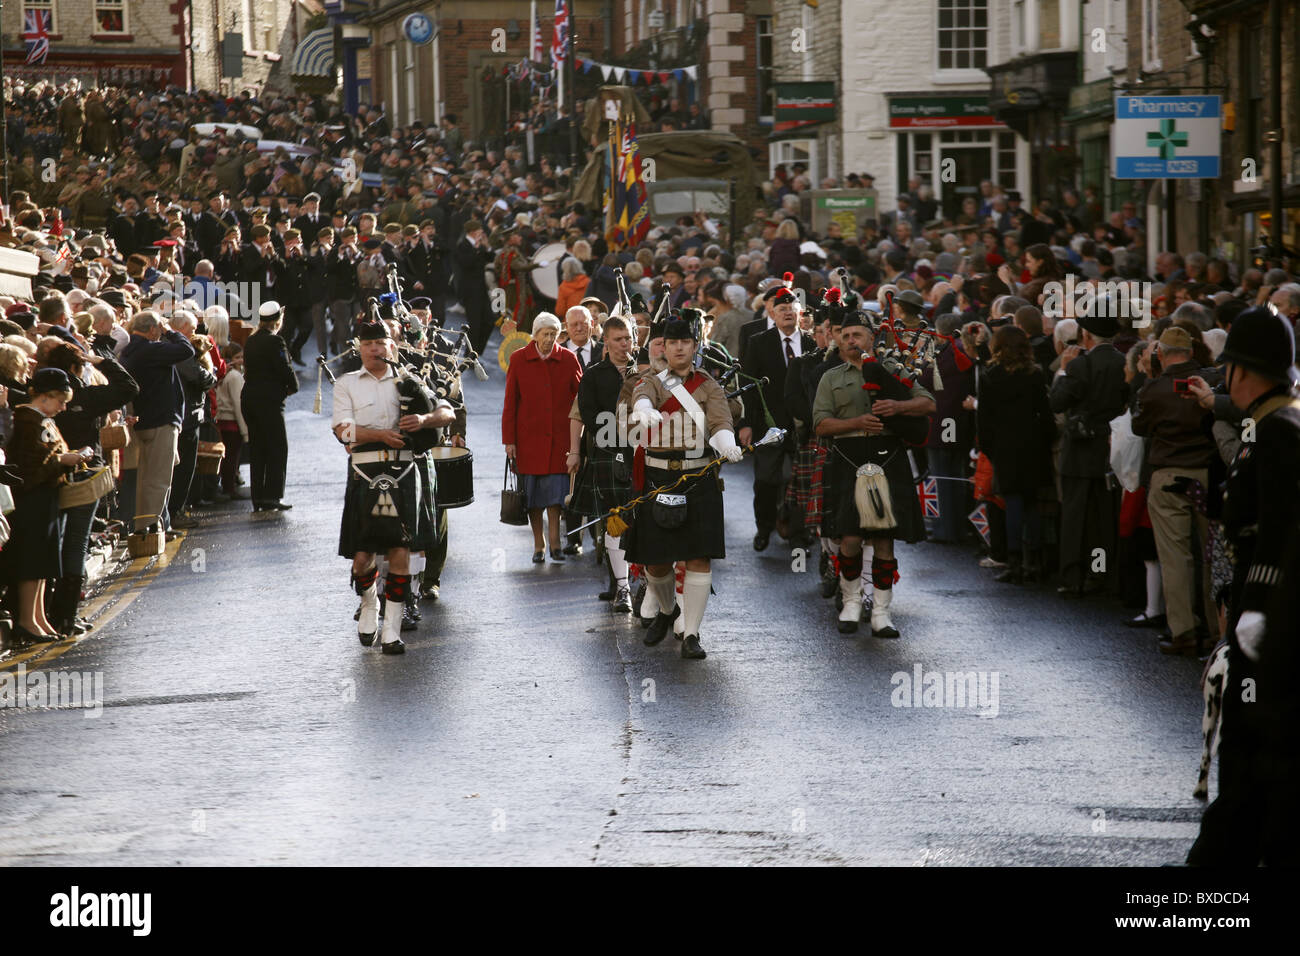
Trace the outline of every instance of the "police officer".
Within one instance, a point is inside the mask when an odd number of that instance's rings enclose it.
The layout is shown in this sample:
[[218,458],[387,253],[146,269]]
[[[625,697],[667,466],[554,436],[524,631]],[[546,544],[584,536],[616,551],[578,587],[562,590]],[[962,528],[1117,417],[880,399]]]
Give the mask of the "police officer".
[[1297,397],[1293,330],[1285,320],[1262,306],[1246,310],[1233,323],[1220,359],[1226,364],[1225,382],[1234,405],[1244,411],[1242,443],[1225,483],[1222,522],[1235,556],[1228,612],[1228,675],[1224,685],[1220,748],[1220,793],[1204,814],[1199,835],[1187,858],[1191,865],[1300,865],[1300,831],[1294,806],[1295,789],[1300,780],[1300,708],[1297,588],[1300,583],[1300,401]]

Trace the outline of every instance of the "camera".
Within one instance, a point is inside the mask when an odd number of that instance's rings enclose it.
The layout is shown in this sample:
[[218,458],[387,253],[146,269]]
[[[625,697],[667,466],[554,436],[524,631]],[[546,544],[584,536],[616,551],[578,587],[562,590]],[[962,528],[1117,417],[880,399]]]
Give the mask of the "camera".
[[1173,379],[1173,390],[1175,394],[1186,394],[1190,393],[1190,379]]

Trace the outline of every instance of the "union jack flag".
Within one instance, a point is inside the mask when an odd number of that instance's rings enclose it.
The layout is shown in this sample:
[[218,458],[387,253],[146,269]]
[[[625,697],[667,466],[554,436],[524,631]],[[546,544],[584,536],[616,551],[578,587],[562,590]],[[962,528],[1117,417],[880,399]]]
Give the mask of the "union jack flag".
[[26,44],[27,52],[26,65],[39,65],[44,63],[50,49],[49,35],[52,31],[52,14],[50,10],[30,9],[24,10],[23,29],[22,37]]
[[568,17],[567,0],[556,0],[554,27],[551,48],[551,59],[557,66],[567,59],[568,27]]
[[940,517],[939,501],[937,491],[937,479],[932,477],[917,483],[918,495],[924,517],[936,518]]
[[987,503],[981,502],[976,508],[967,518],[980,534],[987,545],[991,543],[989,524],[987,509]]

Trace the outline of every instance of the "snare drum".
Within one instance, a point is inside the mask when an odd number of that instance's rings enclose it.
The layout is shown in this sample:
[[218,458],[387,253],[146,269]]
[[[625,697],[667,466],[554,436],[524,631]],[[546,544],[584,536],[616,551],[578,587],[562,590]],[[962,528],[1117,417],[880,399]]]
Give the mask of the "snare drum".
[[445,509],[464,507],[473,503],[474,499],[472,466],[473,460],[472,452],[467,448],[451,446],[437,446],[428,451],[434,462],[437,484],[435,500],[438,508]]

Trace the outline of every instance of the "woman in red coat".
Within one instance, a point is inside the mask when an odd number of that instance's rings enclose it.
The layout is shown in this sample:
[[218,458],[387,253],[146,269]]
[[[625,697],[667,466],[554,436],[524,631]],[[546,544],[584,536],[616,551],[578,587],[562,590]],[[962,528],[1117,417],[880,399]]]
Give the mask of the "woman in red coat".
[[532,343],[514,353],[509,363],[502,419],[502,439],[525,493],[534,541],[533,563],[545,561],[542,528],[542,511],[546,510],[550,555],[553,562],[564,562],[560,541],[560,513],[569,489],[569,471],[566,460],[569,450],[569,416],[583,372],[574,353],[555,344],[562,324],[555,315],[543,311],[532,322]]

